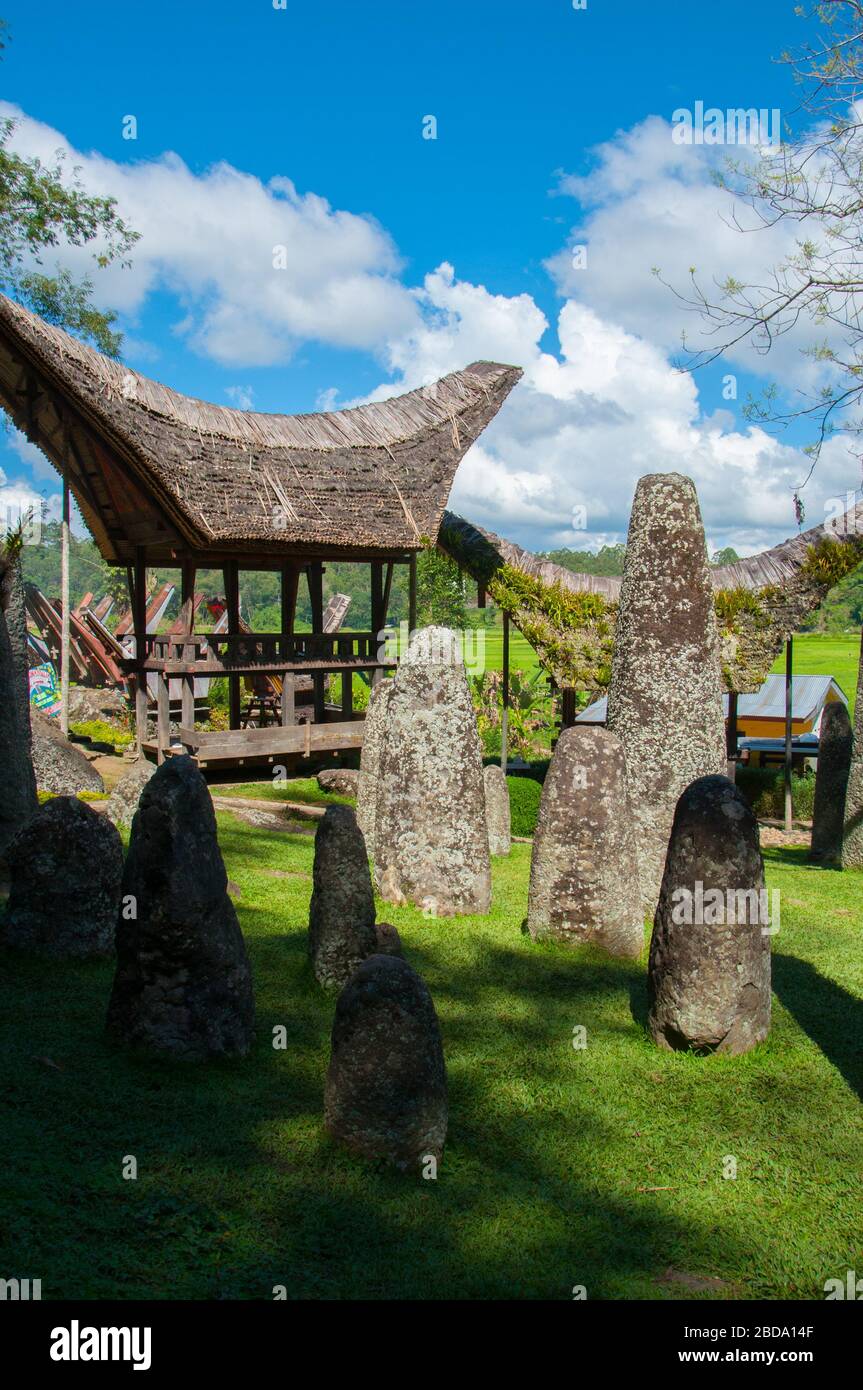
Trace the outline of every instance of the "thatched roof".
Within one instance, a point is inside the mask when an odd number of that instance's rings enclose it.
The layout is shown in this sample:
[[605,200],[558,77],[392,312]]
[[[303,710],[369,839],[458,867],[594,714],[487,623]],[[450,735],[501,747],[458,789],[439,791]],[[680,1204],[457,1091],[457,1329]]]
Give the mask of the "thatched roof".
[[424,538],[435,538],[458,464],[522,374],[519,368],[481,361],[404,396],[347,410],[291,416],[237,410],[187,397],[97,352],[0,295],[0,400],[24,434],[59,467],[67,466],[70,483],[84,517],[107,561],[130,564],[136,544],[145,544],[151,564],[180,549],[206,554],[382,555],[418,550]]

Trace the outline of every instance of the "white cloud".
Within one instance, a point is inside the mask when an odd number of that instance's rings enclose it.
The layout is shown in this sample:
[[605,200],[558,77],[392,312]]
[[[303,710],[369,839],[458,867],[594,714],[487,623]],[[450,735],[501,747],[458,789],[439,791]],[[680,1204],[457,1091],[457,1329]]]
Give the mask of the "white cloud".
[[230,385],[225,388],[225,393],[234,408],[245,411],[251,411],[254,407],[254,389],[250,386]]

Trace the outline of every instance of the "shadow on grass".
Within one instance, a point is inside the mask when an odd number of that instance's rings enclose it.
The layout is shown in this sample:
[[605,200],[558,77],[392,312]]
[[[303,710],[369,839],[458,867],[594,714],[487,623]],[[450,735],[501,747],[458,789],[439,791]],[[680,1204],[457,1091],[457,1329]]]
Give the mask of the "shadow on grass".
[[822,974],[811,964],[793,956],[775,953],[773,959],[773,989],[785,1007],[793,1016],[800,1027],[840,1072],[849,1085],[863,1101],[863,1002]]

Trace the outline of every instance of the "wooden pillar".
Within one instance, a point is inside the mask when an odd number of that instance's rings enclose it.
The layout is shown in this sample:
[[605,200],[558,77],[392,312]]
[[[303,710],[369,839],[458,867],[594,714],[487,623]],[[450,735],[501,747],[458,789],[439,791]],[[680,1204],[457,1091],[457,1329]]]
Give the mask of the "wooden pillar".
[[[225,564],[224,573],[228,619],[227,633],[230,637],[239,635],[240,625],[239,569],[237,561],[230,561]],[[229,724],[231,729],[239,729],[241,720],[240,676],[232,674],[228,676],[229,692]]]
[[502,770],[506,775],[508,759],[508,722],[509,700],[509,613],[503,612],[503,663],[502,688],[501,741],[501,764]]
[[[196,573],[196,567],[193,560],[185,557],[182,562],[181,615],[182,635],[191,636],[193,631],[194,615],[194,593]],[[195,675],[183,675],[182,680],[182,698],[181,725],[193,730],[195,725]],[[192,643],[183,645],[183,659],[186,663],[195,661],[196,648]]]
[[726,726],[726,740],[727,776],[733,783],[736,779],[737,744],[738,728],[738,692],[731,690],[728,694],[728,712]]
[[417,567],[416,554],[410,556],[409,565],[409,613],[408,618],[409,634],[415,630],[417,621]]
[[793,821],[792,777],[793,758],[792,753],[793,686],[792,668],[793,656],[793,639],[789,636],[786,642],[785,699],[785,777],[784,818],[785,830],[790,833]]
[[295,566],[284,565],[281,570],[281,631],[283,636],[287,637],[293,634],[295,621],[296,607],[300,570]]
[[157,677],[157,761],[161,765],[165,758],[165,752],[170,746],[170,722],[169,689],[168,679],[163,671],[159,671]]
[[[61,603],[62,607],[61,626],[61,702],[60,723],[63,734],[68,737],[69,727],[69,673],[71,633],[70,624],[70,492],[67,475],[67,459],[64,458],[61,535]],[[65,433],[68,447],[68,429]]]
[[146,564],[144,547],[136,546],[134,569],[129,571],[130,603],[135,644],[135,655],[137,664],[136,681],[136,744],[140,755],[147,730],[149,701],[146,674],[143,668],[143,663],[146,657]]
[[[321,562],[311,562],[307,568],[308,585],[312,615],[312,625],[313,633],[321,634],[323,627],[323,566]],[[314,692],[314,719],[317,724],[325,721],[325,678],[323,673],[317,673],[313,676]]]
[[285,672],[282,679],[281,717],[282,727],[292,726],[295,722],[295,677],[293,673]]

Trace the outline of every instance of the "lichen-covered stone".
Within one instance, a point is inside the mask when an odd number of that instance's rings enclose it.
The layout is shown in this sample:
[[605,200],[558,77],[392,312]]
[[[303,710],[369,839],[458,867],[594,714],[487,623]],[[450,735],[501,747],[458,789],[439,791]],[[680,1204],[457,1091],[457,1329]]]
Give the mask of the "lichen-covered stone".
[[11,880],[4,935],[6,944],[58,958],[82,958],[112,954],[123,864],[122,846],[117,830],[107,819],[76,798],[57,797],[42,805],[10,846],[8,853]]
[[378,774],[382,742],[388,716],[388,707],[393,687],[392,680],[386,679],[372,690],[364,721],[360,768],[356,794],[356,809],[358,825],[364,838],[369,859],[374,863],[375,853],[374,839],[377,804]]
[[770,933],[774,924],[765,886],[756,818],[737,787],[723,776],[711,776],[696,780],[683,793],[676,809],[651,944],[648,972],[649,1032],[663,1048],[743,1053],[767,1037],[770,1023],[771,995]]
[[360,966],[338,998],[332,1032],[331,1058],[326,1081],[324,1107],[325,1126],[330,1135],[349,1149],[369,1159],[385,1160],[401,1169],[420,1171],[429,1158],[441,1161],[447,1126],[447,1095],[445,1067],[439,1025],[431,996],[423,981],[403,959],[375,954]]
[[[7,624],[6,614],[0,601],[0,781],[0,855],[5,854],[9,844],[35,814],[38,804],[32,758],[29,720],[25,722],[20,695],[20,677],[15,650],[16,640],[14,614],[11,634]],[[0,575],[0,586],[10,577],[7,572]]]
[[825,705],[821,718],[810,854],[811,861],[827,866],[841,866],[843,857],[843,831],[845,820],[846,796],[850,769],[853,740],[852,725],[846,705],[840,700]]
[[402,956],[403,950],[400,936],[397,930],[391,923],[376,923],[375,932],[377,944],[375,954]]
[[486,816],[490,854],[494,857],[501,857],[509,855],[511,848],[511,811],[508,787],[505,774],[499,765],[492,764],[485,767],[483,772],[484,782]]
[[694,483],[680,474],[654,474],[639,479],[629,527],[608,703],[608,727],[623,743],[635,830],[644,916],[654,915],[676,803],[683,790],[696,778],[726,771],[726,754],[719,657],[719,641],[704,533]]
[[544,783],[532,853],[527,925],[533,939],[551,939],[574,945],[592,943],[617,956],[639,956],[645,941],[632,818],[627,791],[625,761],[619,739],[602,728],[578,724],[561,733]]
[[214,810],[205,781],[190,757],[183,755],[169,758],[145,785],[134,820],[122,881],[122,903],[116,930],[117,966],[108,1013],[108,1029],[117,1042],[158,1055],[191,1061],[248,1054],[254,1039],[254,1004],[250,966],[233,903],[227,893],[227,878],[218,843]]
[[842,858],[843,868],[863,870],[863,639],[861,639],[861,656],[858,668],[858,677],[851,761],[846,792]]
[[338,767],[323,769],[318,772],[316,781],[321,790],[328,793],[352,797],[356,797],[358,788],[359,772],[355,769]]
[[78,746],[64,736],[57,719],[34,711],[31,716],[32,730],[32,759],[38,788],[58,796],[73,796],[82,791],[104,792],[103,778]]
[[486,821],[481,746],[457,634],[432,626],[414,634],[392,684],[379,763],[374,839],[376,880],[382,898],[400,904],[409,901],[434,916],[488,913],[491,896],[490,860]]
[[143,757],[139,757],[119,781],[105,804],[105,813],[114,824],[131,826],[137,809],[142,791],[156,771],[156,765]]
[[376,952],[377,947],[374,898],[366,847],[353,810],[347,806],[330,805],[316,830],[309,928],[309,953],[316,979],[325,988],[342,988],[362,961]]

